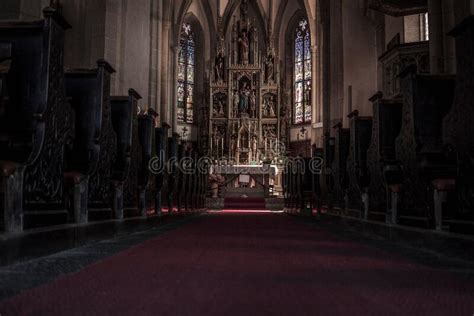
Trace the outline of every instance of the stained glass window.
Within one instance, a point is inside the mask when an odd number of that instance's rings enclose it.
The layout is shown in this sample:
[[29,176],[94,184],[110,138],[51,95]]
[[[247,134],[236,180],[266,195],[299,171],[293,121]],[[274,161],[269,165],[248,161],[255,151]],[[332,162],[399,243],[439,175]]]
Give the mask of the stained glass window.
[[428,13],[422,13],[424,14],[420,14],[420,26],[421,40],[424,41],[428,41],[429,39],[429,17]]
[[177,118],[179,122],[186,123],[194,123],[194,101],[193,96],[194,92],[195,62],[195,35],[193,32],[190,24],[184,23],[181,31],[180,48],[178,62],[178,76],[177,99]]
[[311,123],[312,115],[311,99],[312,75],[311,43],[310,36],[309,27],[307,19],[303,19],[299,22],[295,31],[294,46],[294,123],[297,124]]

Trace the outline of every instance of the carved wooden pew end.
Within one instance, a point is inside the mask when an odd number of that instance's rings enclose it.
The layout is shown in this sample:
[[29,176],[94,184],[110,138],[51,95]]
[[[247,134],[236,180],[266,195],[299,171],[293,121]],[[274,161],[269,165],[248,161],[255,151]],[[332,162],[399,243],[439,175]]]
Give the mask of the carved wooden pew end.
[[119,96],[111,98],[111,109],[113,126],[117,139],[116,150],[112,172],[112,181],[113,199],[112,206],[113,214],[115,219],[122,219],[126,216],[133,216],[138,210],[138,202],[137,198],[138,186],[138,170],[141,158],[138,130],[138,122],[137,118],[138,112],[138,102],[142,97],[134,89],[130,89],[127,96]]
[[144,217],[148,216],[148,212],[152,209],[151,205],[152,196],[154,196],[151,192],[153,188],[152,183],[153,183],[151,175],[152,175],[149,164],[152,157],[153,148],[155,147],[154,141],[155,127],[155,121],[157,113],[150,109],[149,110],[138,115],[138,129],[139,141],[141,149],[141,160],[139,163],[138,196],[138,206],[139,216]]
[[25,228],[67,223],[67,215],[63,209],[63,151],[72,134],[72,111],[66,104],[63,89],[63,67],[64,33],[70,26],[61,16],[51,9],[44,9],[44,20],[34,21],[0,21],[0,154],[1,168],[0,231],[11,233],[20,233]]
[[369,201],[368,190],[370,182],[367,163],[367,152],[370,146],[372,131],[372,117],[365,117],[359,116],[359,112],[357,110],[347,115],[350,120],[350,144],[349,155],[347,161],[347,169],[349,177],[349,183],[347,193],[348,204],[350,209],[360,210],[360,216],[368,220],[368,211]]
[[66,91],[75,114],[75,138],[74,143],[67,155],[67,170],[65,174],[69,190],[68,195],[73,200],[68,204],[70,213],[75,214],[76,220],[80,219],[81,223],[87,222],[82,217],[87,217],[89,221],[112,219],[112,184],[111,179],[114,153],[116,146],[116,136],[112,125],[110,102],[110,77],[115,71],[112,66],[104,60],[98,60],[96,69],[69,70],[66,74]]
[[162,198],[165,179],[165,169],[167,153],[168,149],[167,144],[169,129],[171,128],[167,123],[163,123],[161,127],[156,127],[155,129],[156,155],[155,159],[158,159],[155,164],[158,170],[155,170],[155,190],[156,188],[155,197],[155,212],[157,215],[161,215],[163,206]]
[[398,170],[400,173],[399,167],[395,161],[395,142],[398,135],[400,134],[402,114],[402,101],[398,99],[385,100],[382,92],[379,92],[369,99],[373,106],[373,118],[371,144],[367,153],[367,163],[370,181],[368,190],[369,198],[369,215],[371,219],[382,220],[391,224],[391,213],[394,208],[391,204],[392,199],[392,195],[389,191],[389,186],[393,184],[394,171]]
[[65,172],[64,177],[65,187],[68,194],[66,201],[67,207],[72,214],[70,214],[74,220],[75,224],[86,224],[88,221],[88,185],[89,177],[78,172],[70,171],[72,172]]
[[432,184],[434,192],[434,208],[435,228],[440,231],[444,229],[443,224],[443,207],[448,200],[448,194],[455,192],[456,188],[456,183],[455,179],[437,179],[432,181]]

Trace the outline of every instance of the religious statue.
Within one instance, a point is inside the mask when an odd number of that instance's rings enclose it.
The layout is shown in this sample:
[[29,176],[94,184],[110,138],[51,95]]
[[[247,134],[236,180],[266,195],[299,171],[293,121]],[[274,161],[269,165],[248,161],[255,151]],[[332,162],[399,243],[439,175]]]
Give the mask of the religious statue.
[[250,97],[250,106],[251,114],[250,114],[252,118],[256,118],[257,116],[257,111],[256,94],[254,89]]
[[239,112],[239,108],[240,100],[239,95],[236,90],[234,93],[233,106],[233,117],[236,118],[238,117]]
[[252,138],[251,147],[252,160],[254,161],[258,161],[258,139],[256,135],[255,134]]
[[268,99],[269,112],[269,116],[272,117],[276,117],[275,108],[275,104],[273,96],[270,96],[269,101]]
[[218,114],[220,117],[224,117],[225,113],[224,112],[224,106],[222,100],[219,100],[218,103]]
[[216,58],[215,65],[215,78],[217,82],[222,82],[224,79],[224,72],[225,74],[224,67],[224,56],[220,52]]
[[269,55],[265,63],[265,69],[266,81],[269,82],[273,82],[274,80],[274,60],[273,56]]
[[249,97],[250,93],[248,89],[247,88],[247,84],[244,84],[244,85],[240,93],[240,97],[239,110],[240,113],[248,113],[249,101]]
[[231,158],[234,158],[236,156],[237,144],[237,139],[236,135],[232,135],[231,137],[230,144],[230,154]]
[[275,105],[273,100],[273,96],[268,96],[270,97],[265,98],[264,103],[264,116],[269,117],[276,117],[275,110]]
[[240,49],[241,63],[244,65],[248,65],[249,61],[249,41],[246,30],[244,33],[243,31],[240,39],[239,37]]

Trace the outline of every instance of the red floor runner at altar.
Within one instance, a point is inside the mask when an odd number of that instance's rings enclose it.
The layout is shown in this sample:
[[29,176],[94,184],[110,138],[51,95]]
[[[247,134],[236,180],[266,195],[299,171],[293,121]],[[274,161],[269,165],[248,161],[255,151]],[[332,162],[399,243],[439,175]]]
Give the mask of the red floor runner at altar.
[[239,198],[225,198],[224,201],[224,207],[225,209],[236,210],[266,210],[265,198],[245,198],[241,197]]
[[345,239],[303,223],[283,214],[259,213],[213,213],[88,267],[77,273],[62,277],[42,287],[28,291],[10,300],[0,303],[0,314],[5,316],[16,315],[319,315],[468,315],[474,314],[474,283],[453,274],[425,267],[401,257]]

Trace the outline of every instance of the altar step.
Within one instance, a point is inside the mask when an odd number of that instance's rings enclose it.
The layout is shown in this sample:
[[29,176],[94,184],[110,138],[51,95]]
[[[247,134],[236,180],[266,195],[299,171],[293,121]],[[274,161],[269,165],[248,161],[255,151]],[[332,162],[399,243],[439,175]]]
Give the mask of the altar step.
[[225,198],[224,201],[224,209],[239,210],[266,210],[266,206],[265,199],[263,198],[250,198],[252,197],[245,198],[242,197],[238,198]]

